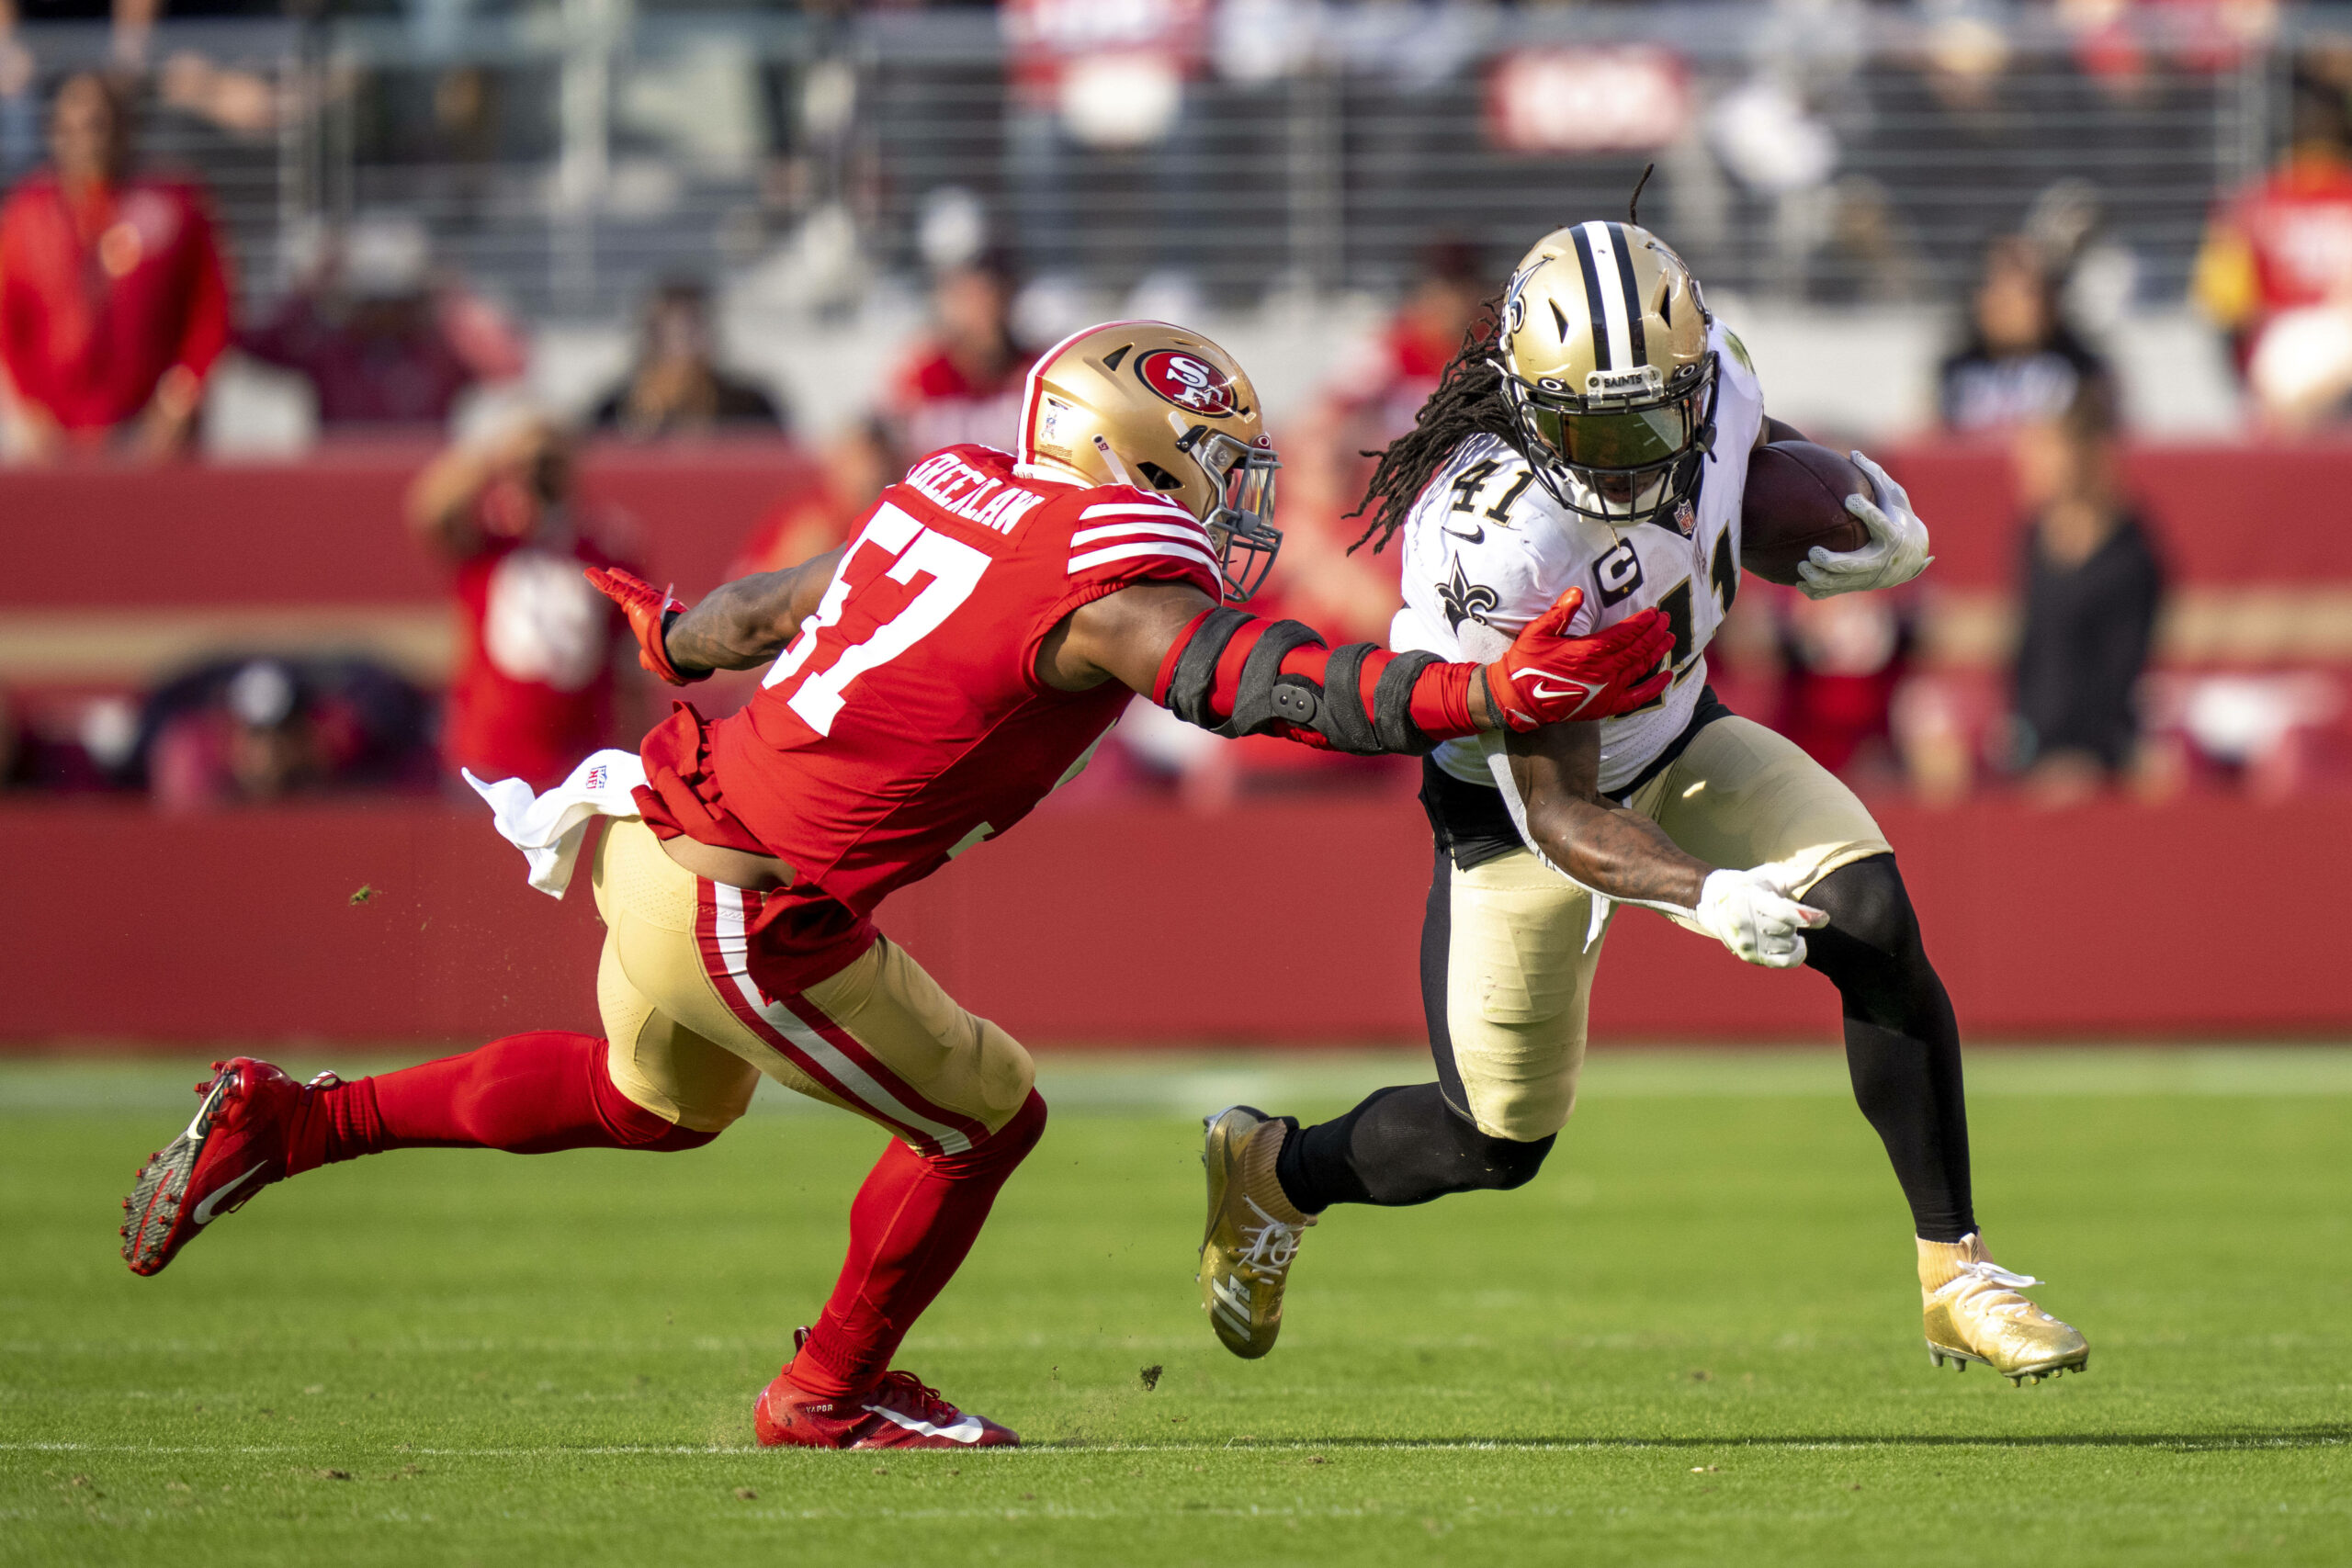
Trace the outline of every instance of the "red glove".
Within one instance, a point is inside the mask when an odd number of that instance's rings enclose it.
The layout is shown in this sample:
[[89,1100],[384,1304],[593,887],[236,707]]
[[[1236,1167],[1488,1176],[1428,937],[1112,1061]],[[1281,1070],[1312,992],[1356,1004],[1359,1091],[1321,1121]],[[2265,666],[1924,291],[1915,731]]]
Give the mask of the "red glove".
[[1490,705],[1512,730],[1523,733],[1552,722],[1602,719],[1633,711],[1654,700],[1672,682],[1672,671],[1662,667],[1675,642],[1663,613],[1653,608],[1587,637],[1568,636],[1566,628],[1583,604],[1583,590],[1571,587],[1546,612],[1526,626],[1503,656],[1484,668]]
[[584,570],[589,582],[621,608],[639,644],[640,666],[671,685],[682,685],[707,678],[708,671],[684,675],[674,667],[666,651],[665,635],[668,617],[687,608],[683,602],[664,591],[658,591],[626,570],[592,568]]

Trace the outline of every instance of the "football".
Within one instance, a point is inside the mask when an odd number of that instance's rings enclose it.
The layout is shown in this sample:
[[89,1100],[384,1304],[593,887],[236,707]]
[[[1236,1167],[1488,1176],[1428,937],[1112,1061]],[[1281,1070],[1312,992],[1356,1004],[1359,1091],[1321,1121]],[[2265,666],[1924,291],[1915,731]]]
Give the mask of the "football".
[[1815,546],[1841,552],[1862,547],[1869,540],[1868,529],[1844,507],[1847,496],[1871,494],[1868,480],[1846,457],[1811,442],[1789,441],[1764,446],[1750,456],[1743,509],[1741,563],[1747,570],[1772,582],[1792,586],[1800,583],[1797,568]]

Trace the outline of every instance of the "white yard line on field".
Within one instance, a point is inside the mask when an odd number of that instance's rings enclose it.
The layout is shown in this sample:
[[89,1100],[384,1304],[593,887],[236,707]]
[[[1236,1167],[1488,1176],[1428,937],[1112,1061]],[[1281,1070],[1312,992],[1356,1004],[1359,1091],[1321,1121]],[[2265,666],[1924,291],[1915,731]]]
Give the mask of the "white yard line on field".
[[[1099,1052],[1046,1050],[1039,1055],[1039,1088],[1058,1113],[1191,1116],[1239,1101],[1340,1109],[1375,1087],[1430,1077],[1427,1055],[1417,1050],[1217,1052],[1152,1050]],[[1971,1098],[2352,1096],[2352,1047],[2248,1045],[2068,1047],[1974,1046],[1967,1057]],[[1673,1098],[1844,1098],[1850,1093],[1842,1053],[1836,1048],[1611,1046],[1602,1044],[1589,1060],[1581,1098],[1589,1106],[1618,1100]],[[203,1074],[201,1062],[54,1055],[0,1059],[0,1114],[178,1111],[193,1101],[188,1085]],[[370,1052],[324,1055],[304,1051],[282,1062],[299,1077],[330,1066],[346,1076],[401,1065]],[[786,1115],[831,1113],[829,1110],[763,1079],[753,1100],[754,1112]]]
[[[1797,1452],[1871,1450],[1922,1446],[1999,1449],[2060,1446],[2028,1436],[2008,1438],[1942,1433],[1878,1438],[1822,1439],[1799,1438],[1482,1439],[1231,1438],[1184,1443],[1122,1443],[1054,1442],[971,1452],[1002,1456],[1167,1454],[1200,1455],[1211,1452],[1489,1452],[1650,1451],[1732,1453],[1742,1450]],[[0,1452],[67,1453],[218,1457],[367,1452],[381,1458],[731,1457],[777,1452],[753,1445],[612,1445],[462,1448],[357,1445],[328,1439],[313,1445],[248,1445],[90,1444],[75,1442],[0,1442]],[[2177,1451],[2222,1451],[2352,1447],[2352,1435],[2331,1433],[2196,1437],[2119,1432],[2080,1441],[2078,1446],[2142,1446]]]

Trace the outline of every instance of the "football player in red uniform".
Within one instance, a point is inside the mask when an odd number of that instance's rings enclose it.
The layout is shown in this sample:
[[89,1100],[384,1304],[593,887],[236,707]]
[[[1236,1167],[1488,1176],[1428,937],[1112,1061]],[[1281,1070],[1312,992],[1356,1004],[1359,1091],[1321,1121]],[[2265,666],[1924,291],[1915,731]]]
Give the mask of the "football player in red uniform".
[[188,1131],[141,1171],[123,1235],[133,1271],[155,1273],[205,1224],[270,1182],[335,1160],[410,1146],[693,1148],[741,1114],[759,1074],[877,1122],[897,1135],[852,1205],[849,1257],[831,1299],[753,1409],[760,1441],[841,1448],[1012,1443],[1011,1431],[959,1409],[889,1361],[903,1335],[961,1263],[1001,1185],[1041,1134],[1046,1115],[1026,1053],[1002,1029],[963,1010],[871,922],[882,898],[1018,821],[1084,761],[1136,692],[1220,734],[1272,733],[1353,752],[1420,752],[1444,739],[1619,714],[1657,696],[1671,635],[1654,611],[1588,638],[1563,637],[1575,591],[1486,664],[1324,642],[1298,622],[1269,623],[1237,608],[1272,565],[1274,457],[1249,378],[1216,344],[1160,322],[1118,322],[1074,334],[1029,374],[1016,453],[957,446],[926,456],[884,493],[847,545],[803,566],[728,583],[690,609],[618,570],[590,575],[628,615],[647,669],[672,683],[768,664],[761,692],[742,712],[712,724],[682,703],[634,756],[603,751],[547,796],[502,784],[501,826],[562,885],[577,837],[530,839],[513,821],[615,816],[593,855],[594,892],[608,930],[597,983],[605,1038],[547,1031],[378,1077],[303,1084],[244,1057],[220,1067]]

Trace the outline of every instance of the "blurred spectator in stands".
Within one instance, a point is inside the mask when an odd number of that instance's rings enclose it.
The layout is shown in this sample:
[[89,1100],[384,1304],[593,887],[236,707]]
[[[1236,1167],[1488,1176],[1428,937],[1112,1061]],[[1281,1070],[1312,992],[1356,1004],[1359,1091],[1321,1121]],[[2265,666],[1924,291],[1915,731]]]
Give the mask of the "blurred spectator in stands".
[[1012,325],[1013,279],[1002,260],[987,255],[942,271],[933,285],[930,334],[911,351],[892,378],[883,412],[894,446],[912,458],[949,445],[977,442],[1009,450],[1013,446],[1023,388],[1032,356],[1015,338]]
[[190,443],[208,373],[228,339],[231,295],[203,189],[188,179],[133,173],[133,131],[124,92],[106,77],[88,72],[67,78],[57,93],[51,123],[51,166],[21,181],[0,212],[0,364],[6,364],[16,446],[36,459],[108,442],[130,455],[152,459],[176,455]]
[[1775,593],[1780,676],[1774,727],[1823,765],[1851,782],[1894,770],[1890,718],[1894,695],[1905,673],[1914,639],[1909,601],[1902,594],[1850,594],[1816,602],[1790,591]]
[[495,308],[434,266],[424,225],[409,218],[370,216],[322,240],[315,262],[266,321],[238,337],[244,352],[305,377],[316,391],[320,424],[327,428],[446,423],[463,392],[478,384],[515,378],[526,367],[527,350],[518,332]]
[[1489,289],[1476,248],[1455,239],[1432,243],[1423,254],[1418,276],[1378,338],[1347,357],[1325,382],[1320,400],[1298,439],[1300,446],[1336,461],[1339,490],[1352,491],[1364,449],[1378,449],[1409,430],[1420,407],[1436,387],[1444,367],[1461,346]]
[[868,419],[843,433],[825,446],[816,484],[800,486],[775,505],[754,527],[724,573],[728,580],[796,566],[843,543],[873,506],[884,488],[898,479],[903,468],[880,421]]
[[132,766],[142,761],[152,797],[164,810],[184,811],[269,803],[301,794],[356,787],[431,789],[435,774],[425,698],[409,682],[366,660],[261,657],[212,662],[169,682],[150,698],[141,717],[141,744]]
[[1987,251],[1983,276],[1973,297],[1967,333],[1962,346],[1945,359],[1939,372],[1939,407],[1946,429],[1962,434],[1994,431],[2055,417],[2066,411],[2086,385],[2111,383],[2112,374],[2105,360],[2073,331],[2060,310],[2057,277],[2039,247],[2023,235],[2007,235],[1994,242]]
[[52,692],[26,702],[0,690],[0,789],[78,794],[104,792],[119,789],[138,738],[138,712],[127,699],[112,694],[74,698]]
[[2238,365],[2266,417],[2289,425],[2305,425],[2339,411],[2352,386],[2352,153],[2347,152],[2346,97],[2341,87],[2305,78],[2293,90],[2291,143],[2276,169],[2233,197],[2213,215],[2196,265],[2192,291],[2207,313],[2230,333]]
[[480,442],[457,446],[434,461],[413,484],[408,500],[410,522],[421,539],[455,566],[454,592],[460,615],[459,652],[444,726],[443,750],[448,763],[490,780],[520,776],[540,789],[561,781],[586,753],[616,739],[616,668],[624,651],[634,649],[619,613],[583,579],[588,565],[636,565],[617,535],[617,520],[587,514],[576,500],[572,442],[553,422],[530,416]]
[[2211,74],[2237,70],[2250,53],[2264,48],[2277,28],[2279,0],[2061,0],[2054,9],[2059,25],[2074,35],[2074,52],[2078,68],[2112,97],[2126,100],[2143,97],[2156,89],[2160,65],[2186,73]]
[[0,0],[0,183],[9,182],[38,157],[39,133],[39,109],[35,87],[39,73],[34,56],[17,36],[17,8],[14,0]]
[[708,433],[721,427],[742,431],[779,432],[784,423],[774,399],[754,384],[723,371],[717,363],[709,292],[706,285],[691,279],[671,279],[659,286],[646,308],[638,358],[623,381],[597,403],[592,419],[596,427],[639,439]]
[[26,787],[31,784],[33,776],[32,755],[34,738],[31,729],[19,714],[6,690],[0,690],[0,791]]
[[1457,240],[1442,240],[1427,247],[1412,286],[1379,334],[1343,357],[1311,408],[1295,427],[1277,433],[1284,452],[1282,502],[1285,545],[1282,569],[1269,587],[1286,613],[1350,637],[1385,638],[1387,624],[1399,604],[1394,561],[1351,548],[1362,532],[1362,520],[1349,518],[1371,463],[1365,457],[1407,431],[1472,325],[1488,289],[1476,248]]
[[[1029,271],[1043,276],[1070,275],[1081,269],[1080,239],[1138,242],[1138,251],[1116,260],[1166,269],[1167,286],[1176,287],[1196,264],[1204,243],[1197,209],[1198,115],[1186,113],[1191,84],[1203,72],[1210,49],[1211,0],[1003,0],[1000,11],[1007,45],[1012,89],[1006,141],[1018,233]],[[1104,166],[1150,195],[1125,222],[1078,222],[1078,203]],[[1109,160],[1082,171],[1080,160]]]
[[2012,676],[2014,763],[2025,773],[2029,790],[2053,804],[2080,799],[2134,766],[2140,726],[2135,692],[2145,667],[2165,589],[2164,572],[2146,530],[2120,489],[2113,392],[2101,384],[2087,384],[2070,407],[2057,417],[2023,426],[2013,436],[2013,459],[2018,487],[2029,520],[2020,540],[2019,573],[2024,618]]

